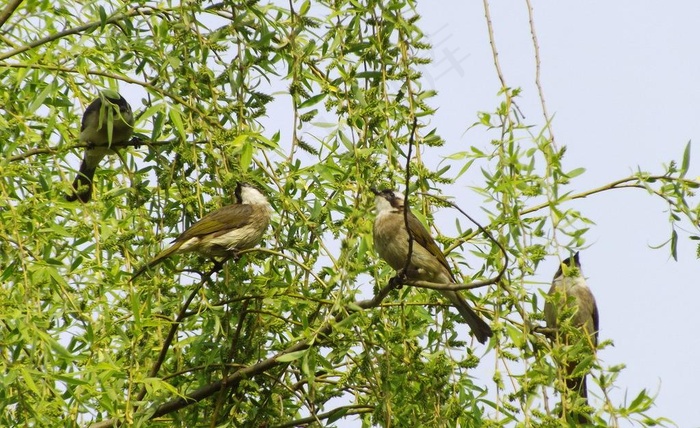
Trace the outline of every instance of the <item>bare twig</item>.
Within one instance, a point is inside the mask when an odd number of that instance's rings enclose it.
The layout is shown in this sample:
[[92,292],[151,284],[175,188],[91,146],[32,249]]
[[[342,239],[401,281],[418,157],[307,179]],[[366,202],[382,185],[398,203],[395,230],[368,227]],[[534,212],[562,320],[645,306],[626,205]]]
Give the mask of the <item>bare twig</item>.
[[466,290],[478,288],[496,283],[499,279],[490,279],[481,281],[477,281],[466,284],[456,283],[445,284],[443,283],[435,283],[426,281],[406,279],[403,284],[416,287],[443,291],[453,291]]
[[532,8],[531,0],[525,0],[528,10],[529,23],[533,44],[535,59],[535,83],[538,90],[542,111],[545,121],[545,125],[549,133],[551,144],[556,147],[553,131],[551,124],[551,118],[548,113],[545,100],[543,89],[541,82],[541,61],[539,49],[539,44],[534,21],[533,6]]
[[506,96],[509,100],[511,98],[506,90],[507,86],[505,80],[505,78],[502,72],[498,55],[498,51],[496,47],[492,21],[490,13],[490,8],[488,0],[483,0],[485,15],[487,26],[490,44],[492,51],[492,55],[499,80],[500,80],[502,89],[503,89]]
[[[11,162],[27,159],[32,156],[43,154],[54,154],[75,149],[92,147],[94,145],[90,143],[80,143],[63,147],[50,147],[30,149],[21,154],[12,156],[7,159]],[[150,143],[147,144],[140,140],[136,141],[132,139],[130,141],[113,144],[109,147],[120,148],[145,145],[153,145]]]
[[[19,155],[9,156],[8,161],[13,162],[23,160],[33,156],[44,154],[55,154],[76,149],[87,148],[94,146],[90,143],[80,143],[62,147],[51,147],[30,149]],[[158,141],[150,142],[137,139],[133,139],[127,142],[115,143],[110,146],[117,149],[121,148],[147,146],[152,147],[172,145],[175,141]],[[208,144],[208,141],[195,141],[187,144],[198,145]]]

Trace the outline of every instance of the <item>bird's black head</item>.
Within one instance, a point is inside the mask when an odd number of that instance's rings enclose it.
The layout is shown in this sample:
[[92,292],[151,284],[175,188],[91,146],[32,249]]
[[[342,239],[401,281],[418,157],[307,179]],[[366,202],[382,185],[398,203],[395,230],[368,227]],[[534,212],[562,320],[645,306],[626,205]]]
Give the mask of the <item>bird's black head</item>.
[[239,181],[236,185],[234,192],[234,202],[238,204],[242,203],[242,189],[243,183]]
[[240,204],[250,204],[255,205],[257,204],[268,205],[269,203],[266,197],[262,191],[258,188],[251,184],[244,182],[238,182],[234,191],[235,203]]
[[131,107],[124,97],[116,91],[109,90],[105,90],[100,93],[98,100],[102,101],[102,99],[106,100],[108,103],[113,105],[120,109],[118,110],[123,113],[127,112],[131,113]]
[[404,204],[404,200],[402,196],[394,191],[390,189],[385,189],[380,191],[375,188],[369,189],[376,195],[375,200],[377,205],[380,209],[387,204],[392,208],[401,208]]
[[575,268],[579,271],[581,267],[579,259],[579,252],[576,252],[574,255],[562,261],[554,277],[555,278],[560,276],[564,273],[563,266],[565,266],[569,269]]
[[[104,112],[100,113],[104,106],[113,106],[112,111],[116,112],[119,109],[119,116],[124,117],[129,123],[132,119],[132,113],[130,104],[117,92],[109,90],[100,92],[99,97],[91,102],[86,109],[83,116],[83,120],[85,121],[87,116],[98,114],[99,115],[104,115]],[[83,127],[87,124],[83,123]]]

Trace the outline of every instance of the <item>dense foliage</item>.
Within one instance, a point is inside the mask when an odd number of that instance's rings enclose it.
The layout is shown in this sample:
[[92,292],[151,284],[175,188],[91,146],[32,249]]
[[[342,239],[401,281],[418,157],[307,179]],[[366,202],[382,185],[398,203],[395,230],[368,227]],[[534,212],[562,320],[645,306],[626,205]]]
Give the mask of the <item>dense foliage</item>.
[[[143,3],[128,7],[119,2],[9,1],[0,17],[0,146],[3,155],[0,164],[0,346],[2,426],[110,426],[116,421],[152,426],[325,426],[360,419],[363,426],[556,426],[564,423],[555,407],[563,380],[550,356],[583,350],[555,347],[533,326],[541,324],[542,295],[529,290],[527,283],[544,256],[583,245],[588,223],[585,214],[565,206],[568,200],[625,187],[639,187],[669,202],[671,221],[698,224],[698,208],[690,205],[696,183],[685,179],[690,153],[655,176],[644,172],[587,192],[571,195],[566,185],[584,169],[563,170],[565,150],[521,120],[513,103],[521,94],[516,89],[502,88],[502,103],[474,123],[492,137],[477,147],[456,147],[438,169],[430,166],[431,149],[446,144],[429,124],[432,92],[422,90],[419,68],[429,51],[412,1],[305,1],[280,5],[228,1]],[[449,237],[432,228],[464,283],[497,278],[496,282],[464,293],[496,332],[488,346],[478,345],[436,291],[418,287],[391,288],[392,270],[376,256],[371,239],[373,186],[403,188],[408,181],[414,212],[428,225],[437,207],[455,214],[459,235]],[[232,201],[232,190],[238,181],[252,182],[268,193],[276,214],[262,246],[213,274],[210,261],[194,256],[175,257],[131,284],[130,274],[205,213]],[[142,143],[124,147],[97,172],[93,202],[83,204],[64,201],[85,145],[78,141],[80,114],[100,89],[118,89],[132,105]],[[473,184],[460,182],[468,172],[482,181],[468,193],[489,214],[488,235],[435,196]],[[643,415],[653,401],[643,392],[627,405],[609,402],[594,411],[601,427],[611,418],[631,418],[652,425]],[[591,357],[580,368],[590,370],[603,390],[613,387],[618,367],[602,367]],[[495,357],[492,380],[472,377],[484,353]],[[674,226],[670,240],[672,252],[678,238]]]

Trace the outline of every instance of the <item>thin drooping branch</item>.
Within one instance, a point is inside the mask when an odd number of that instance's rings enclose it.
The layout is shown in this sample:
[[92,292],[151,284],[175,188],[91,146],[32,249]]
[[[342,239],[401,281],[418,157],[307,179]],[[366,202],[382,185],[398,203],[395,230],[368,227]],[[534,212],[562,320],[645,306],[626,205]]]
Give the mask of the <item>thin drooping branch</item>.
[[0,60],[6,59],[48,43],[55,41],[67,36],[78,34],[109,24],[114,24],[138,15],[149,15],[157,12],[150,8],[139,8],[125,13],[120,13],[101,21],[96,21],[79,26],[71,28],[55,33],[50,34],[40,39],[34,41],[16,49],[4,53],[0,53]]
[[435,283],[427,281],[407,279],[403,281],[403,284],[416,287],[441,291],[454,291],[467,290],[479,288],[499,282],[499,277],[489,279],[471,282],[466,284],[458,283],[453,283],[447,284]]
[[[155,377],[164,362],[171,344],[183,319],[186,317],[189,306],[201,287],[202,287],[205,281],[204,278],[192,291],[182,306],[178,315],[174,322],[173,322],[161,348],[161,350],[156,360],[149,373],[149,377]],[[140,402],[145,397],[147,390],[144,385],[137,396],[136,402]]]
[[503,255],[504,261],[503,265],[497,276],[493,278],[464,285],[459,285],[457,289],[470,289],[498,283],[507,270],[509,262],[507,252],[503,245],[497,240],[493,236],[489,231],[456,204],[445,198],[439,196],[426,193],[422,193],[425,195],[439,200],[451,206],[456,209],[468,219],[477,226],[480,231],[499,248]]
[[408,251],[407,256],[403,270],[404,273],[407,273],[410,266],[412,256],[414,240],[413,234],[409,224],[409,212],[410,214],[409,201],[410,171],[410,165],[415,134],[417,126],[417,119],[414,118],[409,138],[408,149],[406,158],[405,177],[404,203],[403,210],[404,223],[408,236]]
[[19,63],[14,63],[0,62],[0,67],[37,69],[59,71],[64,73],[83,74],[99,76],[114,80],[141,86],[149,92],[157,93],[162,97],[172,100],[173,104],[185,106],[188,109],[199,116],[205,122],[215,128],[220,128],[221,124],[217,119],[209,116],[197,105],[193,105],[187,102],[185,98],[176,93],[166,91],[158,82],[156,77],[149,82],[137,80],[131,77],[103,70],[95,70],[87,72],[77,68],[62,67],[56,66]]
[[[669,204],[667,197],[652,189],[640,183],[645,182],[653,181],[676,182],[680,182],[690,187],[697,188],[700,184],[699,182],[688,179],[663,175],[651,175],[649,176],[634,176],[623,178],[601,186],[585,191],[561,198],[557,203],[562,203],[573,200],[586,198],[586,197],[611,190],[630,188],[641,189],[649,191],[660,197]],[[552,202],[545,202],[520,211],[519,215],[521,216],[534,213],[550,206]],[[476,231],[456,240],[446,249],[446,253],[450,251],[473,238],[477,233]],[[484,229],[492,230],[499,225],[491,224]]]
[[295,420],[272,426],[271,428],[285,428],[296,427],[306,425],[339,415],[346,416],[370,413],[374,411],[375,407],[364,405],[351,405],[347,406],[342,406],[334,409],[327,412]]
[[503,91],[506,97],[510,98],[508,93],[504,75],[501,68],[499,58],[498,51],[496,47],[492,21],[490,12],[490,8],[488,0],[483,0],[485,15],[489,37],[489,40],[492,51],[492,55],[497,74]]
[[555,148],[556,146],[555,140],[551,123],[552,119],[549,115],[547,110],[543,87],[541,83],[541,63],[539,45],[536,29],[534,23],[534,11],[530,0],[524,0],[527,6],[530,30],[533,44],[535,63],[535,82],[540,100],[542,111],[545,121],[545,125],[549,133],[551,143]]

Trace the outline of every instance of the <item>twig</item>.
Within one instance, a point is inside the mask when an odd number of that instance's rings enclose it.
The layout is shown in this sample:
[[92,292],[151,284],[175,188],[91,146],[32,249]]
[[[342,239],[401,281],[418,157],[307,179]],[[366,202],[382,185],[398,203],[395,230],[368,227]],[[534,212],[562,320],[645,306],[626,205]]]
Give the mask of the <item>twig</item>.
[[417,118],[414,117],[410,135],[406,160],[405,178],[404,204],[403,208],[404,224],[409,238],[408,243],[408,251],[407,256],[403,270],[404,273],[408,272],[410,266],[412,255],[414,239],[413,234],[409,225],[409,212],[410,212],[408,200],[409,195],[410,175],[410,164],[415,133],[417,126]]
[[507,98],[510,100],[510,96],[506,89],[507,87],[504,76],[501,69],[500,62],[498,56],[498,51],[496,47],[491,16],[490,11],[488,0],[483,0],[485,15],[487,26],[490,44],[492,51],[492,55],[499,80],[500,80],[502,89]]
[[310,423],[317,422],[323,419],[326,419],[338,415],[341,411],[343,416],[369,413],[373,412],[375,408],[373,406],[361,405],[353,405],[349,406],[341,406],[325,413],[315,415],[291,421],[279,425],[275,425],[271,428],[285,428],[302,426]]
[[22,2],[22,0],[10,0],[6,6],[0,14],[0,27],[2,27],[6,21],[7,21],[17,8]]
[[[23,160],[35,155],[46,154],[55,154],[76,149],[93,147],[94,145],[90,143],[80,143],[63,147],[51,147],[30,149],[19,155],[9,156],[8,161],[13,162]],[[172,145],[175,141],[164,141],[148,142],[137,139],[133,139],[127,142],[115,143],[109,147],[118,148],[148,146],[157,146]],[[187,144],[203,144],[208,143],[205,141],[199,141]]]
[[[607,191],[626,188],[633,188],[647,190],[662,198],[668,203],[668,199],[657,191],[639,183],[653,181],[678,182],[697,187],[700,183],[693,180],[663,175],[661,176],[657,175],[655,176],[633,176],[617,180],[602,186],[589,190],[561,198],[557,203],[560,203],[583,198]],[[546,202],[520,211],[519,216],[522,216],[536,212],[550,206],[553,202]],[[447,253],[475,236],[476,232],[457,240],[445,249]],[[489,225],[487,229],[492,229],[496,226]]]
[[[149,377],[155,377],[166,358],[167,353],[181,322],[185,317],[187,313],[187,309],[198,292],[206,280],[202,280],[192,291],[183,305],[175,321],[171,325],[171,327],[161,349],[160,353],[149,374]],[[136,399],[136,403],[140,401],[145,397],[147,390],[145,386],[144,386],[139,393]],[[136,404],[134,411],[139,407]]]
[[442,283],[435,283],[427,281],[407,279],[403,281],[403,284],[421,288],[431,289],[435,290],[454,291],[474,289],[493,284],[498,282],[498,278],[472,282],[467,284],[455,283],[446,284]]
[[124,14],[121,13],[105,19],[104,22],[100,21],[96,21],[80,26],[53,33],[43,38],[34,41],[14,50],[0,54],[0,60],[3,60],[29,50],[33,49],[42,45],[48,43],[58,40],[66,36],[76,34],[96,28],[103,25],[111,24],[115,24],[120,21],[125,20],[134,16],[142,14],[150,15],[157,12],[151,8],[139,8],[133,10],[128,13]]
[[507,252],[503,245],[497,240],[493,236],[489,231],[457,205],[443,197],[426,193],[420,193],[422,194],[439,200],[450,205],[451,206],[456,209],[478,227],[479,230],[483,233],[499,248],[502,253],[504,258],[504,262],[503,266],[496,277],[490,279],[469,284],[462,288],[465,289],[474,288],[492,284],[498,283],[507,270],[509,262]]
[[530,30],[533,44],[535,59],[535,82],[539,96],[546,127],[549,132],[551,144],[556,148],[555,140],[551,123],[551,118],[548,113],[545,100],[543,89],[541,82],[541,62],[538,39],[534,23],[534,15],[531,0],[524,0],[527,6],[528,12]]

